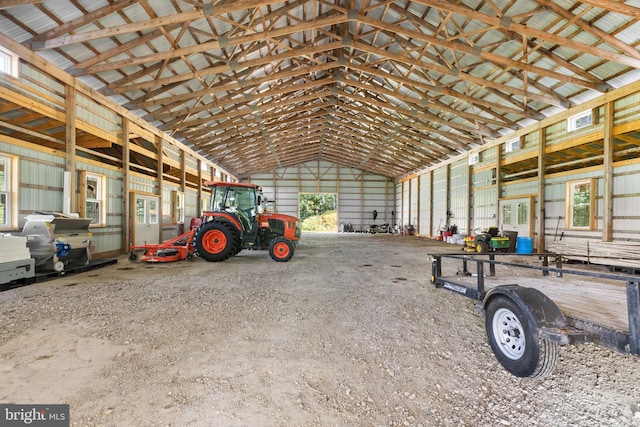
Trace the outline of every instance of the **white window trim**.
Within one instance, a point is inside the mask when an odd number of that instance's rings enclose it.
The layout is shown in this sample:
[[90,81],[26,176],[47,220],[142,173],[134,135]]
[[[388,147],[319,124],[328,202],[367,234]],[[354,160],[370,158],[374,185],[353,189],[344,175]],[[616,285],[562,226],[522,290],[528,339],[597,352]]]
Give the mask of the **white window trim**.
[[[596,197],[596,180],[591,178],[589,179],[585,179],[567,182],[567,195],[566,228],[573,230],[593,230],[595,227],[595,211],[596,207],[595,203]],[[589,224],[586,226],[574,226],[574,217],[573,212],[574,208],[573,197],[575,187],[584,184],[589,184],[590,188],[589,219]]]
[[5,56],[8,60],[9,65],[7,69],[0,69],[0,73],[7,74],[12,77],[18,78],[18,74],[19,68],[18,66],[19,62],[19,57],[14,53],[1,46],[0,47],[0,55]]
[[211,198],[209,197],[202,197],[201,200],[201,207],[200,211],[201,213],[209,210],[210,206],[210,202]]
[[[571,132],[593,125],[593,110],[589,110],[572,116],[567,119],[567,132]],[[592,117],[589,124],[578,126],[576,123],[581,119],[588,116]]]
[[173,224],[184,224],[185,220],[185,193],[181,191],[173,191]]
[[[134,220],[136,225],[142,225],[146,224],[147,218],[147,213],[148,207],[147,200],[145,199],[140,198],[135,200],[135,218]],[[140,218],[138,214],[138,204],[141,200],[142,204],[142,222],[139,221]]]
[[505,143],[505,152],[508,153],[519,150],[521,147],[521,142],[520,138],[515,138],[506,142]]
[[[151,225],[155,225],[159,224],[159,201],[155,200],[149,200],[147,213],[148,215],[148,223]],[[155,204],[155,208],[151,206]]]
[[18,177],[17,172],[17,162],[15,157],[4,155],[0,155],[0,160],[6,162],[6,179],[5,183],[6,187],[5,189],[0,189],[0,193],[6,194],[6,202],[7,206],[5,223],[0,224],[0,230],[8,230],[17,228],[17,196],[16,185]]
[[87,172],[84,175],[84,180],[83,187],[88,190],[88,180],[91,179],[97,181],[98,185],[98,189],[94,192],[95,196],[94,198],[89,197],[87,193],[85,193],[84,208],[84,216],[86,216],[86,204],[89,202],[97,203],[98,205],[99,218],[96,218],[97,222],[92,222],[89,227],[100,227],[106,225],[106,177],[103,175]]

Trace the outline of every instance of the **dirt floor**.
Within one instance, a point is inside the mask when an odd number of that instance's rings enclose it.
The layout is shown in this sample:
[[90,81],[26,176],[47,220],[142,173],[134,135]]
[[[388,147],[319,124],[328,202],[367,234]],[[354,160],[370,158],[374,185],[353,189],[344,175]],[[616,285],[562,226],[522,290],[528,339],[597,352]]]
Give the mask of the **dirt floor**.
[[113,265],[0,293],[0,403],[69,403],[72,426],[612,426],[640,426],[640,358],[618,354],[591,344],[562,347],[555,373],[543,379],[522,379],[512,376],[499,365],[486,340],[483,317],[474,311],[474,301],[430,285],[431,267],[428,254],[449,250],[451,246],[415,236],[344,234],[304,234],[293,259],[287,263],[274,263],[266,251],[245,251],[224,263],[208,263],[199,259],[169,264],[130,263],[124,255]]

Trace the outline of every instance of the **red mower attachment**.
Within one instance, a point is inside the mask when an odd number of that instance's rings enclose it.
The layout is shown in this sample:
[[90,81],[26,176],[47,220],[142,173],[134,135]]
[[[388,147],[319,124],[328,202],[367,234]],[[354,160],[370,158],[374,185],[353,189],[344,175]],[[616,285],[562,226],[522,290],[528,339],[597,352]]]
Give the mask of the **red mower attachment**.
[[171,262],[183,260],[185,259],[189,261],[194,258],[193,238],[196,230],[191,230],[175,238],[165,241],[159,244],[147,244],[140,246],[130,246],[129,261],[136,261],[138,258],[136,251],[143,251],[143,255],[139,258],[141,262]]

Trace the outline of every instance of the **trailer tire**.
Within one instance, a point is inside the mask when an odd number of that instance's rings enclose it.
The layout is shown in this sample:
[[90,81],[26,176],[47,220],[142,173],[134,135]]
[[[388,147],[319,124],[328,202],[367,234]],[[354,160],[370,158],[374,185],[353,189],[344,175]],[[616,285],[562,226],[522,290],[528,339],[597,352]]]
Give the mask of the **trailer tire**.
[[533,313],[524,309],[510,298],[504,295],[498,295],[489,302],[486,312],[485,326],[488,339],[494,354],[503,367],[516,376],[520,377],[539,378],[550,374],[554,369],[558,354],[558,344],[544,339],[540,338],[538,323]]
[[130,252],[128,258],[130,261],[135,262],[138,258],[137,254],[133,252]]
[[200,227],[196,232],[194,239],[195,247],[197,251],[197,255],[207,261],[214,262],[224,261],[237,253],[237,231],[232,226],[225,222],[217,221],[210,221]]

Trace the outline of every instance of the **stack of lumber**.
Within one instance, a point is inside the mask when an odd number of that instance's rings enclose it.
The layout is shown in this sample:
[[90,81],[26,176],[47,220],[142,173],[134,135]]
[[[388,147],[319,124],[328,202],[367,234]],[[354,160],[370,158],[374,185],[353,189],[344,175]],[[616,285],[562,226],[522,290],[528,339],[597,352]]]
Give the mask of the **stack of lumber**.
[[0,234],[0,263],[18,261],[31,258],[30,252],[26,244],[27,238],[23,236],[15,236],[8,234]]
[[554,241],[551,246],[551,251],[563,255],[566,259],[584,261],[595,264],[635,268],[640,268],[640,242],[605,242],[594,240],[574,241]]

